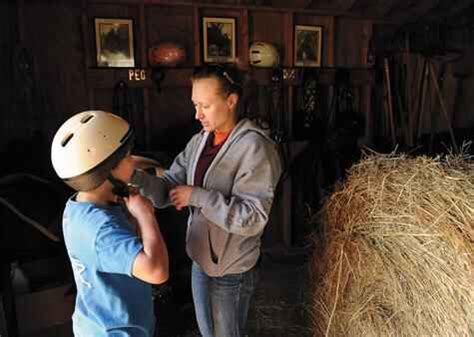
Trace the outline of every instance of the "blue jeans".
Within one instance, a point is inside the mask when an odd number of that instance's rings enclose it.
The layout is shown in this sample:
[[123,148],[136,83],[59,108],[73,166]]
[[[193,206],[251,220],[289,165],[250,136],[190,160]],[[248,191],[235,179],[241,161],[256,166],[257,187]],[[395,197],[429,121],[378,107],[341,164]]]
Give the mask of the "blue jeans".
[[231,274],[220,277],[210,277],[202,270],[198,264],[193,263],[192,268],[192,290],[197,322],[201,333],[203,337],[244,337],[250,300],[254,292],[258,278],[258,268],[257,266],[246,272],[237,274]]

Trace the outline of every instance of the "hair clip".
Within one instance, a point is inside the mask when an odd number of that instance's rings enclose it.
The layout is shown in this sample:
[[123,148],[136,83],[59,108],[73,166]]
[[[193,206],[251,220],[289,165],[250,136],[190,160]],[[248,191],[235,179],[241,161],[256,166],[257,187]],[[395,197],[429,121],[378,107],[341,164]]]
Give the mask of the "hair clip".
[[240,88],[243,86],[242,85],[233,79],[231,75],[227,71],[225,66],[217,63],[218,64],[209,64],[202,67],[195,68],[194,73],[195,74],[202,73],[200,72],[207,73],[214,73],[214,74],[224,78],[226,80],[232,85]]
[[225,70],[223,71],[222,72],[222,76],[226,78],[232,85],[240,85],[236,83]]

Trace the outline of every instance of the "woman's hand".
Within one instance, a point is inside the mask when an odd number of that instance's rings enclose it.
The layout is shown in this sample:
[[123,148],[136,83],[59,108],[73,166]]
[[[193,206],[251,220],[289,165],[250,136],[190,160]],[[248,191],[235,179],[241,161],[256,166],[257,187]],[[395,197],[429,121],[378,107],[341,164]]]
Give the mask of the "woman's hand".
[[170,192],[170,197],[171,201],[177,210],[180,210],[185,207],[189,205],[189,202],[192,191],[192,186],[186,185],[180,185],[173,188]]

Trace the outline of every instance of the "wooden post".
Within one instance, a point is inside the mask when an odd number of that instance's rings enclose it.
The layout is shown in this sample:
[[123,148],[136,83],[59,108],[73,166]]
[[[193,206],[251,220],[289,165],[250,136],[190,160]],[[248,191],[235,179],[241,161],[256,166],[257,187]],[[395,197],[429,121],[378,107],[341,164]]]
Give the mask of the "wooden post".
[[194,65],[198,66],[199,65],[201,64],[201,55],[202,53],[200,39],[201,23],[199,9],[198,5],[194,4],[193,5],[193,12],[194,28],[195,26],[194,33],[194,37],[193,35],[194,41]]
[[285,13],[283,17],[285,30],[283,32],[284,36],[283,38],[285,45],[284,54],[284,61],[282,65],[288,67],[292,67],[294,62],[293,57],[294,52],[293,35],[294,26],[293,13],[291,12],[289,13]]
[[433,65],[431,61],[428,61],[428,63],[429,69],[434,86],[439,99],[440,105],[447,123],[454,149],[455,149],[456,153],[460,152],[459,151],[456,142],[450,119],[449,118],[440,89],[436,78],[436,74],[435,74]]
[[91,66],[91,53],[90,48],[89,29],[86,27],[89,27],[87,7],[87,0],[82,0],[81,13],[82,34],[83,38],[84,48],[85,53],[84,54],[84,65],[85,69],[84,73],[86,90],[88,98],[88,109],[94,109],[94,97],[93,90],[90,85],[88,77],[88,71]]
[[[144,120],[145,144],[146,149],[150,149],[151,143],[152,124],[150,111],[149,106],[150,106],[149,99],[149,90],[147,87],[143,87],[143,115]],[[142,68],[146,68],[148,61],[148,55],[146,47],[146,27],[145,8],[145,4],[141,3],[139,6],[139,10],[140,32],[141,56],[141,64]]]
[[416,140],[420,139],[421,134],[423,118],[423,116],[425,108],[425,102],[427,94],[427,77],[429,73],[427,65],[427,60],[424,60],[423,63],[422,77],[420,85],[420,92],[418,115],[418,120],[416,128],[417,132],[417,135]]
[[413,114],[412,105],[412,93],[410,89],[410,84],[412,83],[413,77],[411,71],[412,70],[410,48],[410,42],[408,36],[408,32],[405,36],[405,51],[403,55],[403,61],[405,68],[406,74],[405,81],[404,86],[405,84],[405,96],[406,100],[405,102],[407,118],[406,119],[407,128],[406,132],[407,136],[407,141],[408,145],[413,146],[414,144],[413,134],[412,125],[413,127],[412,118],[412,112]]
[[391,88],[390,76],[388,59],[384,57],[384,67],[385,79],[387,94],[387,106],[388,112],[389,126],[392,142],[392,146],[396,146],[396,138],[395,123],[393,113],[392,97]]
[[239,48],[241,51],[242,58],[241,61],[245,66],[245,68],[247,68],[249,64],[249,28],[248,30],[249,25],[249,21],[248,10],[246,9],[242,9],[241,22],[240,34],[241,38],[241,45]]

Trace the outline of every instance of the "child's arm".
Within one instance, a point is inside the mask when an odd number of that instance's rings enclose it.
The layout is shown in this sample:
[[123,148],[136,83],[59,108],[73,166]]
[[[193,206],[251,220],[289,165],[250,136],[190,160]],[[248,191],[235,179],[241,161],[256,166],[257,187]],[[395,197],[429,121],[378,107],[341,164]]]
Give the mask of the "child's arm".
[[134,260],[132,273],[136,277],[146,282],[156,284],[165,282],[169,276],[169,264],[167,248],[160,231],[158,223],[155,217],[153,205],[148,199],[138,194],[133,194],[124,200],[129,211],[137,220],[140,233],[143,244],[143,249]]

